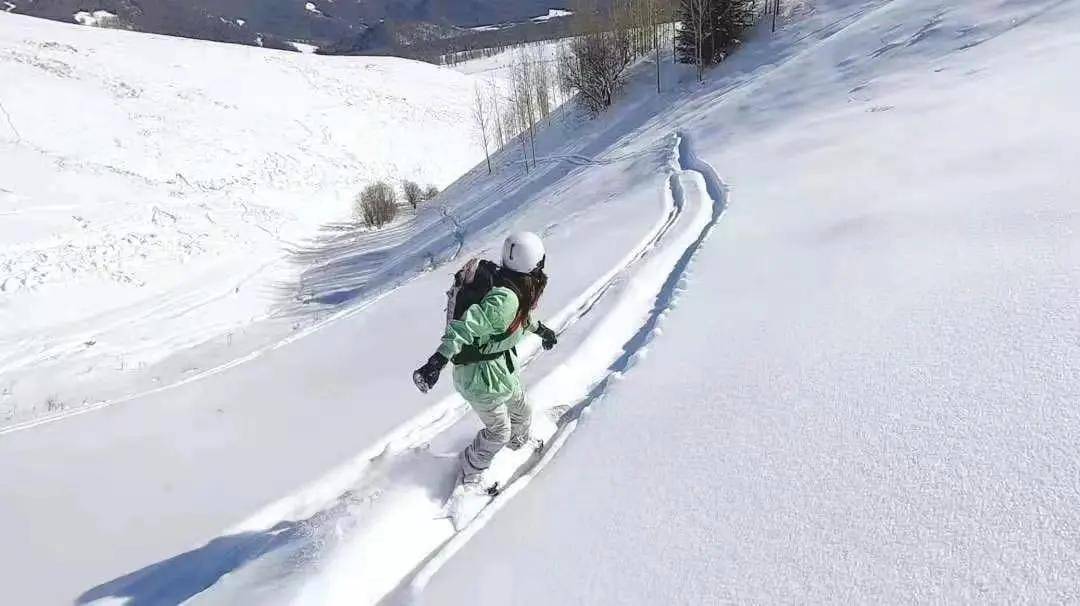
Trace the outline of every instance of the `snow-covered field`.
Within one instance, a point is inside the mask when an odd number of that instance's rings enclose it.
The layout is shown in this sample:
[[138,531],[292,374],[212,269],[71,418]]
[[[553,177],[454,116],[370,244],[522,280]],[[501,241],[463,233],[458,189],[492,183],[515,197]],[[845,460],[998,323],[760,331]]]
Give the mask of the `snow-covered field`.
[[[978,602],[1075,602],[1080,498],[1077,442],[1080,435],[1080,185],[1070,168],[1080,149],[1075,100],[1080,93],[1080,5],[1058,0],[820,0],[795,12],[776,35],[758,31],[701,86],[687,69],[666,65],[666,94],[657,98],[651,65],[642,65],[616,108],[592,122],[564,110],[541,134],[539,169],[524,177],[513,152],[497,156],[495,177],[474,169],[449,188],[442,203],[375,241],[327,238],[335,254],[304,274],[309,296],[327,306],[343,300],[353,304],[252,359],[178,386],[73,418],[0,436],[0,531],[4,597],[13,603],[95,602],[235,604],[477,603]],[[534,407],[574,406],[571,421],[549,438],[551,449],[459,534],[439,512],[454,477],[454,456],[478,424],[443,381],[433,397],[416,394],[407,375],[437,344],[442,289],[461,257],[492,250],[510,227],[540,230],[548,241],[551,285],[539,312],[561,331],[559,348],[535,358],[524,371]],[[510,473],[517,461],[509,454],[496,459],[496,473]],[[437,269],[413,275],[425,261]]]
[[495,79],[497,83],[507,82],[504,86],[509,87],[508,81],[512,76],[511,72],[515,56],[525,52],[532,57],[550,63],[554,63],[559,46],[565,44],[565,40],[548,41],[531,43],[505,50],[489,57],[478,58],[447,68],[461,73]]
[[[467,117],[474,79],[425,64],[389,58],[323,58],[155,36],[85,29],[3,13],[0,18],[0,395],[0,424],[9,425],[83,408],[168,384],[245,355],[317,320],[313,313],[295,311],[296,301],[307,298],[299,276],[312,264],[335,254],[318,235],[321,226],[351,220],[351,199],[371,180],[408,178],[443,188],[483,158]],[[270,327],[260,319],[286,313],[290,317]],[[177,351],[202,346],[179,359]]]

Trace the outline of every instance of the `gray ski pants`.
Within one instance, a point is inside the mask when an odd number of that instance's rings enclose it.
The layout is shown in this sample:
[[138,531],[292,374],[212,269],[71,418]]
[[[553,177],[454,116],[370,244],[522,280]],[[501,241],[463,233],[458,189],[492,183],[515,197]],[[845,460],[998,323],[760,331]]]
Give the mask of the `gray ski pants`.
[[523,446],[528,439],[532,413],[523,391],[519,387],[507,398],[491,401],[468,401],[485,426],[476,435],[473,441],[461,454],[462,471],[465,479],[470,480],[479,475],[490,466],[495,454],[505,446],[515,450]]

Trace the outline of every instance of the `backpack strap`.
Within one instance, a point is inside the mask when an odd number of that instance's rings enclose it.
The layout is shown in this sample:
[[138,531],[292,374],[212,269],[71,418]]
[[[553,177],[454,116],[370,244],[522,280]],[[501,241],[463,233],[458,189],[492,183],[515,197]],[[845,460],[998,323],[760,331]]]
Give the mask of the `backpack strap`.
[[[473,343],[463,346],[461,350],[451,361],[456,365],[474,364],[479,362],[496,360],[509,350],[506,350],[494,353],[482,353],[479,344]],[[497,343],[505,340],[511,337],[513,332],[507,331],[489,339],[488,343]],[[508,359],[508,363],[512,370],[512,364]]]
[[515,371],[515,366],[513,362],[513,356],[516,355],[516,347],[496,353],[485,354],[480,352],[478,347],[470,345],[463,348],[461,352],[452,359],[453,364],[460,366],[492,361],[504,356],[508,369],[511,373]]

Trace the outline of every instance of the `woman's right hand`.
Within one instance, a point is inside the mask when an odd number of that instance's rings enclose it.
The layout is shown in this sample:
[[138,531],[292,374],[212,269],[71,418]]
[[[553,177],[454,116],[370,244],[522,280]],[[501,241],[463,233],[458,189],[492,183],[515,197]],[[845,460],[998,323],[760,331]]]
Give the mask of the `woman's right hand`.
[[446,357],[439,353],[434,353],[425,364],[414,372],[413,377],[414,383],[422,393],[427,393],[437,382],[442,369],[444,368],[448,361]]

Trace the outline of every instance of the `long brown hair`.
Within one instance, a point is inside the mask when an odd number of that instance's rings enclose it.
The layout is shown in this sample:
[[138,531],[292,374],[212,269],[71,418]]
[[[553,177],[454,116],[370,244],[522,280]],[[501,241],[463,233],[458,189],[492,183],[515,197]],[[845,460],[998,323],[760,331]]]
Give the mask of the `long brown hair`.
[[508,334],[514,332],[520,328],[529,324],[531,311],[535,308],[547,284],[547,276],[541,269],[537,269],[532,272],[524,274],[507,270],[501,271],[504,284],[517,294],[519,304],[517,314],[507,330]]

